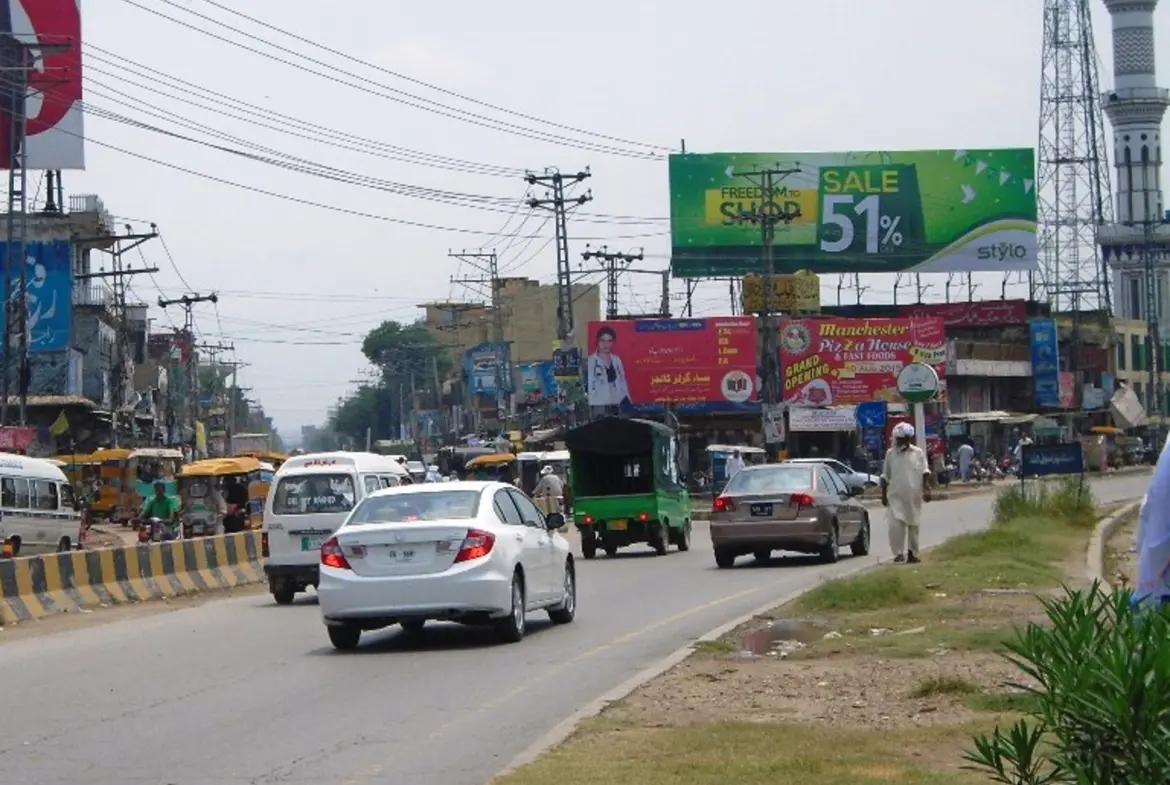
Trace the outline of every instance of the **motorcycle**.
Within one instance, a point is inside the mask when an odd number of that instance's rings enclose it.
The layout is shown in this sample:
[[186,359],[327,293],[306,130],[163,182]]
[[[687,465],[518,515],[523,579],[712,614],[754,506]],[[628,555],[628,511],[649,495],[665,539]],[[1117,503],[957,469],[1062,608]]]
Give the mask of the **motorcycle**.
[[164,521],[154,516],[141,522],[138,528],[138,538],[140,544],[166,542],[181,539],[181,528],[179,524],[169,521]]

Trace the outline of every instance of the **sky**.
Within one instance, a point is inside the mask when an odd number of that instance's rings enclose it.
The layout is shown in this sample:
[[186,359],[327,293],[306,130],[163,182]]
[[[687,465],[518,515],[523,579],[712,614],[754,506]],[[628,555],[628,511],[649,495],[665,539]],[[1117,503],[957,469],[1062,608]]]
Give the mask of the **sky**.
[[[599,0],[572,4],[514,0],[406,4],[351,0],[342,14],[310,0],[224,0],[227,5],[311,43],[236,17],[204,0],[82,0],[87,105],[187,136],[186,140],[93,115],[86,116],[86,171],[64,174],[68,194],[97,193],[120,222],[142,229],[153,221],[167,242],[144,245],[145,258],[161,272],[132,281],[142,301],[216,291],[219,305],[196,307],[196,325],[204,342],[233,344],[241,379],[287,437],[326,419],[326,409],[369,373],[359,348],[364,334],[385,319],[414,320],[421,302],[485,296],[451,280],[479,274],[448,255],[451,250],[497,249],[503,274],[555,280],[552,222],[523,206],[525,170],[590,168],[593,200],[568,225],[573,256],[588,244],[646,254],[642,267],[665,268],[669,257],[667,163],[655,157],[685,140],[688,151],[814,151],[1034,147],[1038,135],[1042,0],[819,0],[813,3],[742,0],[717,15],[710,3]],[[623,311],[657,310],[659,280],[627,275],[622,292]],[[1112,85],[1108,13],[1093,3],[1102,88]],[[1170,86],[1170,10],[1163,6],[1156,16],[1159,82]],[[708,283],[696,292],[696,315],[729,313],[726,284]],[[866,302],[891,302],[893,276],[865,276]],[[256,151],[283,167],[241,157],[191,140]],[[976,298],[998,298],[999,275],[983,278]],[[836,276],[823,276],[823,299],[836,301]],[[157,329],[181,318],[152,306]],[[925,300],[943,300],[943,278],[934,279]],[[175,78],[212,92],[196,99]],[[257,118],[257,108],[302,122]],[[285,62],[234,46],[233,40]],[[531,138],[531,128],[560,138]]]

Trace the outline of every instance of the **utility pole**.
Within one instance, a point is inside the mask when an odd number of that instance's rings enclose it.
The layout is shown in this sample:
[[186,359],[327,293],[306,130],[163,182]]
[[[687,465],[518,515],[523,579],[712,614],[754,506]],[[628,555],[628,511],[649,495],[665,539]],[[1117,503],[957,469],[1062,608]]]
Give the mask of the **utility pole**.
[[[153,274],[160,271],[157,267],[135,268],[122,262],[124,254],[158,237],[156,226],[151,223],[151,231],[146,233],[136,233],[127,225],[125,234],[115,237],[111,258],[111,270],[74,275],[75,282],[107,278],[111,280],[115,334],[114,354],[111,358],[109,377],[112,402],[111,409],[111,443],[116,449],[119,445],[119,413],[127,398],[126,384],[129,380],[126,371],[129,336],[129,324],[127,316],[127,278],[143,274]],[[78,238],[77,243],[98,238]],[[21,397],[22,421],[25,400]]]
[[587,245],[585,250],[582,254],[582,258],[587,261],[597,259],[603,266],[606,278],[606,296],[607,300],[606,319],[614,319],[618,317],[618,284],[621,272],[633,262],[642,260],[644,256],[641,248],[635,253],[608,252],[608,246],[602,246],[601,251],[594,251]]
[[185,367],[187,398],[187,420],[194,440],[198,403],[196,399],[197,385],[194,372],[196,351],[195,347],[192,309],[198,303],[209,302],[214,304],[218,302],[218,295],[213,292],[207,295],[191,294],[174,299],[159,298],[158,304],[163,310],[173,305],[180,305],[184,311],[184,332],[190,349],[190,353]]
[[[31,367],[29,357],[28,308],[26,293],[26,254],[28,231],[28,119],[26,103],[30,87],[30,76],[34,69],[44,69],[43,58],[47,55],[71,50],[74,44],[67,39],[59,44],[39,39],[33,42],[20,40],[11,34],[0,35],[0,119],[8,121],[8,149],[3,151],[3,163],[8,169],[7,231],[4,264],[4,338],[2,396],[0,403],[0,425],[7,425],[14,332],[19,331],[16,344],[18,357],[19,423],[26,426],[27,393],[31,380]],[[18,298],[13,296],[13,264],[19,264],[19,281]],[[6,18],[7,29],[12,30],[11,18]],[[12,16],[6,4],[4,17]],[[14,299],[19,303],[14,314]]]
[[567,227],[567,207],[584,205],[593,199],[591,191],[567,200],[565,193],[566,178],[570,185],[580,183],[592,176],[588,167],[568,177],[555,168],[547,168],[543,174],[527,173],[524,180],[531,186],[539,184],[547,187],[551,193],[544,199],[530,198],[527,203],[530,208],[544,208],[553,210],[557,259],[557,285],[558,289],[557,310],[557,333],[563,348],[573,347],[572,274],[568,248]]
[[760,188],[760,208],[754,213],[742,213],[740,218],[760,226],[761,232],[763,270],[763,298],[762,327],[763,333],[761,366],[763,370],[765,403],[770,407],[778,403],[778,379],[774,301],[774,283],[775,275],[774,252],[775,227],[782,224],[786,225],[800,216],[799,207],[793,212],[787,212],[783,206],[774,199],[777,184],[791,175],[801,173],[801,168],[773,168],[748,172],[735,172],[734,176],[745,178]]

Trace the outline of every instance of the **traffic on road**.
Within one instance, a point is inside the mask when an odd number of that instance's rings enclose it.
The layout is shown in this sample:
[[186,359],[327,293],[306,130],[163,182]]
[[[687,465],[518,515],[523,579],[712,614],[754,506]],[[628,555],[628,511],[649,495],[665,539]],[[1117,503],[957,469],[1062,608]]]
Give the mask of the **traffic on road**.
[[[262,782],[349,785],[390,781],[467,785],[484,783],[529,745],[574,711],[722,623],[780,601],[803,588],[889,558],[884,516],[873,516],[873,553],[828,564],[796,555],[742,563],[729,570],[716,567],[709,524],[695,522],[691,550],[656,559],[652,546],[630,547],[607,559],[573,562],[573,587],[556,581],[569,573],[551,567],[542,582],[543,604],[525,599],[524,644],[499,646],[500,628],[437,622],[417,625],[431,614],[422,577],[444,565],[399,563],[396,537],[373,533],[370,522],[344,526],[321,558],[337,551],[372,580],[414,584],[405,602],[413,614],[406,625],[364,632],[350,652],[340,656],[322,633],[322,618],[363,602],[325,579],[335,567],[323,566],[320,600],[311,593],[281,607],[270,596],[248,595],[0,644],[0,669],[20,676],[5,683],[6,711],[0,719],[0,763],[9,782],[114,784],[131,781],[213,785]],[[429,543],[447,542],[450,565],[464,552],[483,552],[489,538],[439,538],[427,510],[405,508],[428,495],[466,516],[463,525],[498,538],[483,559],[482,574],[500,586],[509,566],[524,566],[528,548],[513,538],[505,549],[502,525],[480,509],[502,489],[519,510],[520,493],[500,484],[481,482],[380,489],[367,496],[371,520],[387,520],[387,532],[427,532]],[[924,505],[921,524],[923,548],[988,524],[994,497],[987,493]],[[1148,478],[1142,474],[1094,478],[1092,490],[1101,503],[1141,497]],[[581,538],[532,528],[535,548],[542,536],[565,561],[581,552]],[[381,620],[406,618],[398,606],[376,610]],[[514,613],[505,592],[496,592],[500,613]],[[573,625],[537,617],[569,613]],[[134,739],[134,755],[127,757],[127,739]]]

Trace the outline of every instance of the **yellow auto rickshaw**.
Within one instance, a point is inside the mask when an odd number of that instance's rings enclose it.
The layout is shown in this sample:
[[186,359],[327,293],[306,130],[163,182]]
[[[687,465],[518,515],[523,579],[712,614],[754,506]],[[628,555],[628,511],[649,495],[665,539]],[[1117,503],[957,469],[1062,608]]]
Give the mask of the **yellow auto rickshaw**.
[[252,457],[257,459],[263,463],[271,465],[274,472],[279,470],[283,464],[287,461],[290,456],[284,453],[273,451],[242,451],[235,456],[238,457]]
[[183,464],[184,456],[180,450],[168,448],[138,448],[130,453],[127,464],[127,479],[120,503],[124,508],[118,517],[125,519],[136,519],[145,500],[154,495],[154,485],[161,481],[164,485],[168,496],[178,501],[178,485],[177,476]]
[[129,475],[129,459],[132,451],[128,449],[101,449],[89,455],[89,459],[99,464],[98,479],[100,486],[95,494],[91,512],[95,518],[107,518],[114,522],[120,522],[127,527],[133,518],[123,518],[120,513],[127,507],[123,501],[123,495],[128,492],[128,486],[132,489],[132,481]]
[[473,458],[465,464],[466,479],[506,482],[512,482],[516,479],[517,463],[517,456],[511,453],[494,453]]
[[227,509],[225,493],[225,481],[230,477],[244,483],[249,487],[249,499],[247,525],[249,529],[259,529],[263,521],[263,511],[268,483],[262,480],[267,471],[260,461],[253,457],[235,457],[203,460],[183,466],[178,475],[180,500],[185,537],[205,536],[217,533]]

